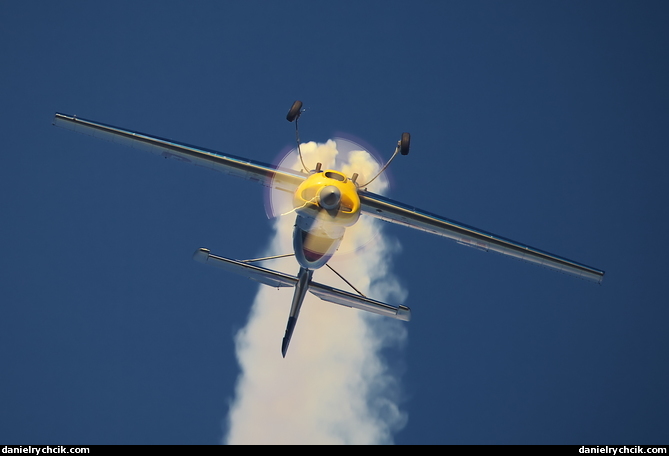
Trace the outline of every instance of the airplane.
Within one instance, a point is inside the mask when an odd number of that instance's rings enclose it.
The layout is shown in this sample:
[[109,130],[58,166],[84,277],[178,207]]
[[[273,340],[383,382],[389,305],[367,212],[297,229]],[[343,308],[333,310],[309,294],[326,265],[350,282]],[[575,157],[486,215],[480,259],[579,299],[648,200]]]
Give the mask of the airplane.
[[[406,321],[410,321],[411,309],[403,305],[391,305],[366,297],[327,263],[338,249],[346,230],[357,222],[361,214],[452,239],[460,244],[485,251],[492,251],[602,284],[605,272],[600,270],[425,211],[368,191],[367,186],[383,172],[398,154],[408,155],[410,147],[410,133],[403,133],[392,156],[374,177],[366,183],[358,182],[358,173],[348,176],[338,170],[324,169],[319,162],[312,170],[305,166],[300,147],[298,119],[304,111],[300,100],[293,103],[286,117],[287,121],[295,123],[298,155],[303,168],[299,171],[275,166],[130,130],[56,112],[53,125],[150,152],[168,158],[173,158],[258,182],[267,186],[292,193],[294,211],[297,215],[293,233],[293,253],[249,260],[237,260],[212,254],[209,249],[199,248],[192,257],[199,262],[213,265],[273,287],[294,287],[294,293],[281,349],[281,355],[285,358],[306,293],[310,292],[325,301]],[[314,271],[326,265],[357,292],[347,292],[312,280]],[[300,269],[295,276],[256,265],[252,263],[286,256],[295,256]]]

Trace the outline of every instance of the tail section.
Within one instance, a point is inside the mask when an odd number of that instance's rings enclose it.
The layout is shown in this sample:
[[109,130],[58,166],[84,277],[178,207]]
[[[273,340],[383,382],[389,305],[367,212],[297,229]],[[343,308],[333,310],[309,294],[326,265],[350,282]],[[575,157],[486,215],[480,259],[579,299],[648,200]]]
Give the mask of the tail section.
[[216,266],[225,270],[239,274],[261,283],[274,287],[295,287],[291,308],[287,325],[281,348],[282,356],[285,357],[289,344],[293,334],[299,313],[307,291],[325,301],[405,321],[410,321],[411,312],[409,308],[403,305],[395,306],[378,301],[356,294],[337,289],[330,286],[312,281],[313,270],[301,268],[297,276],[292,275],[254,265],[244,262],[211,254],[209,250],[203,248],[195,252],[194,259],[199,262]]
[[292,335],[297,321],[297,317],[289,316],[288,321],[284,337],[282,341],[282,348],[281,346],[282,357],[285,358]]
[[284,337],[282,341],[282,355],[285,359],[286,354],[299,314],[305,296],[310,284],[313,273],[313,270],[306,269],[301,267],[298,276],[298,280],[296,284],[289,317]]

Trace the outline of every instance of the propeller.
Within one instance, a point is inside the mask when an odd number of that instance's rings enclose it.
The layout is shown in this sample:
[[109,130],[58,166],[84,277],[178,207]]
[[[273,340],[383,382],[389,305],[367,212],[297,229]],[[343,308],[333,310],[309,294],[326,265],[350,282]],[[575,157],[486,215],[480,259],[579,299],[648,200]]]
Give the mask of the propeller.
[[[308,142],[300,145],[304,161],[323,164],[314,171],[319,172],[331,169],[341,171],[352,179],[355,174],[359,175],[358,180],[363,180],[376,174],[382,163],[378,158],[378,154],[349,139],[338,137],[323,143]],[[277,219],[286,219],[286,223],[295,224],[295,208],[293,204],[293,195],[295,189],[291,190],[272,183],[266,190],[265,197],[265,208],[268,218]],[[379,223],[366,224],[361,219],[355,225],[348,227],[342,243],[336,256],[339,258],[351,255],[355,256],[362,248],[371,243],[377,238],[380,227]],[[281,168],[299,170],[301,166],[298,148],[294,147],[272,163]],[[314,201],[320,201],[321,206],[328,210],[325,206],[334,207],[338,205],[337,196],[327,190],[328,185],[315,196]],[[370,191],[381,193],[389,186],[387,175],[376,178]]]

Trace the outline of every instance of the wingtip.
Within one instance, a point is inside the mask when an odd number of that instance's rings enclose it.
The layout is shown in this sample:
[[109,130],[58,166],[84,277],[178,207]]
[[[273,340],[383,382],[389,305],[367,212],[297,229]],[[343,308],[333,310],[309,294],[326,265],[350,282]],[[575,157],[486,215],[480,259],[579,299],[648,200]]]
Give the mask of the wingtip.
[[201,248],[194,252],[193,256],[193,260],[203,263],[206,263],[208,259],[210,254],[210,250],[205,248]]
[[411,312],[410,308],[402,305],[398,306],[397,314],[397,318],[400,320],[406,321],[410,321],[411,317]]

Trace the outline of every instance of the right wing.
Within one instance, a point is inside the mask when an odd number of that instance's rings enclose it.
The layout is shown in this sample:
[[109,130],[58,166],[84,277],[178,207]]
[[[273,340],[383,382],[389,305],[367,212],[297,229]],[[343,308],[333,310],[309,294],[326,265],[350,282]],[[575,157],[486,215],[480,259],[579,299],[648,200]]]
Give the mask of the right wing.
[[[315,282],[309,281],[308,291],[325,301],[401,320],[410,321],[410,308],[401,305],[394,306],[359,295],[354,294]],[[200,248],[193,256],[194,260],[221,268],[228,271],[242,275],[266,285],[277,287],[284,287],[295,286],[298,281],[298,277],[243,262],[211,254],[208,249]]]
[[492,251],[551,268],[566,273],[601,283],[604,275],[604,271],[537,249],[467,225],[401,203],[371,192],[359,191],[362,212],[385,221],[402,225],[452,239],[463,245],[476,248],[485,251]]
[[179,143],[166,139],[124,129],[56,112],[53,123],[57,126],[135,148],[148,151],[169,158],[176,158],[183,161],[262,183],[263,185],[276,187],[283,190],[293,191],[306,178],[305,174],[287,169],[279,169],[265,163],[257,162],[207,149]]

